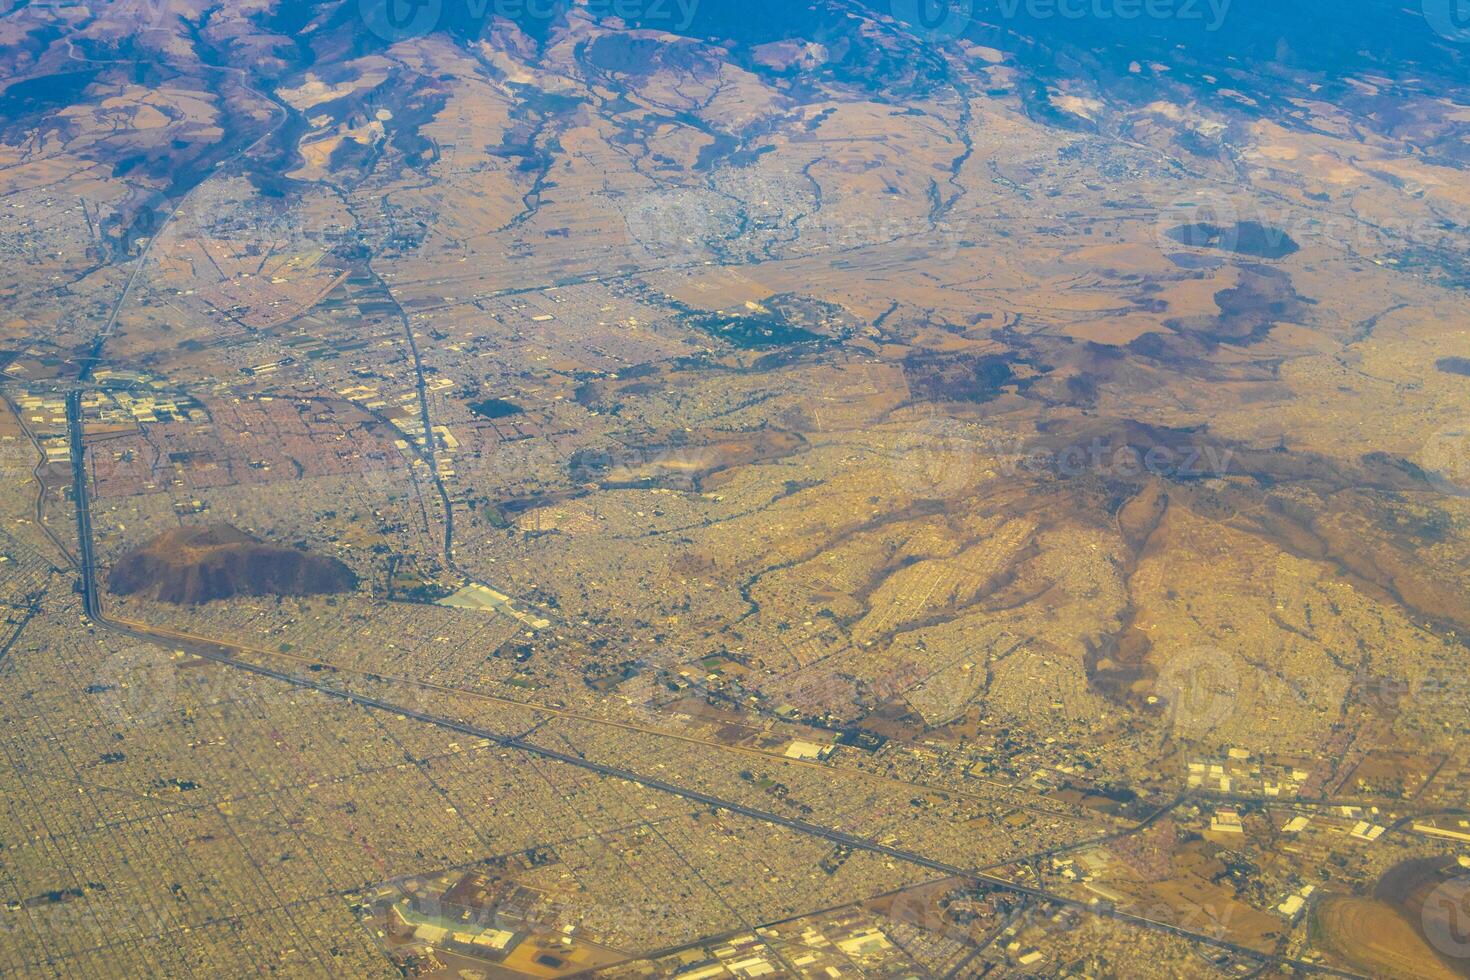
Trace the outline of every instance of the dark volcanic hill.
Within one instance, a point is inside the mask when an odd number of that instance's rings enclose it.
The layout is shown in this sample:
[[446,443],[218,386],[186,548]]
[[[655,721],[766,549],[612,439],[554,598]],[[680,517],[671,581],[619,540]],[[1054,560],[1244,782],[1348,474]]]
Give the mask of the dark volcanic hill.
[[172,529],[119,559],[108,576],[108,591],[118,595],[138,595],[178,604],[195,604],[237,596],[296,596],[347,591],[355,587],[356,576],[340,561],[292,549],[267,545],[227,524]]

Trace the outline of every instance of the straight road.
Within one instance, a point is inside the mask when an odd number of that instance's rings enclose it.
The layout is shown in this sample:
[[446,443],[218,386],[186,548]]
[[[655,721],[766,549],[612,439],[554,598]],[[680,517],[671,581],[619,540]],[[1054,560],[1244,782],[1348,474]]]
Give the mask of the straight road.
[[73,496],[76,510],[78,565],[85,612],[92,619],[101,621],[95,586],[95,564],[88,484],[84,452],[84,426],[81,400],[84,393],[79,389],[67,393],[66,409],[73,476]]
[[[474,726],[469,723],[338,688],[237,657],[227,644],[201,640],[171,641],[189,653],[223,665],[305,689],[367,709],[378,710],[479,739],[509,749],[617,779],[853,849],[878,854],[941,873],[1171,935],[1305,973],[1365,979],[1359,975],[1248,948],[1219,937],[1114,908],[1104,903],[1085,902],[1010,880],[985,871],[951,865],[922,854],[758,808],[701,791]],[[151,630],[107,619],[97,596],[80,390],[68,394],[67,409],[70,446],[74,475],[82,594],[87,615],[102,628],[140,641],[170,644]]]

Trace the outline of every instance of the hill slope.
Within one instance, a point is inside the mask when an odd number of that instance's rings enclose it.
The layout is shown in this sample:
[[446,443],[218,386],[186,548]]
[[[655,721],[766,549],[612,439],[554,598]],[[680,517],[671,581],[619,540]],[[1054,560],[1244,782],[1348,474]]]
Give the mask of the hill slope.
[[348,591],[357,583],[354,575],[342,562],[293,549],[269,546],[226,524],[180,528],[168,531],[120,559],[108,575],[108,590],[117,595],[140,595],[177,604],[197,604],[235,596],[306,595]]

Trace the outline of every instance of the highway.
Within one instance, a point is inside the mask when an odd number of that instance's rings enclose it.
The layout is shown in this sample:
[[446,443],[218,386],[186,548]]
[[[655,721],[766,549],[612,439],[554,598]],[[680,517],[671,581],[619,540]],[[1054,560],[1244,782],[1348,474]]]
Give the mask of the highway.
[[95,585],[96,577],[88,483],[84,453],[84,429],[82,407],[82,390],[69,391],[66,398],[66,409],[73,480],[73,497],[76,510],[78,567],[85,612],[91,618],[102,623]]
[[330,686],[311,679],[241,659],[234,654],[232,646],[216,641],[172,639],[144,628],[107,619],[102,609],[97,591],[89,496],[86,477],[84,433],[80,390],[67,397],[68,429],[73,470],[82,594],[86,613],[99,627],[130,638],[184,650],[203,659],[305,689],[367,709],[382,711],[489,742],[505,748],[617,779],[856,850],[878,854],[944,874],[1020,894],[1058,906],[1080,910],[1307,973],[1358,978],[1356,974],[1248,948],[1210,934],[1193,931],[1176,924],[1129,913],[1102,903],[1084,902],[978,870],[948,864],[925,855],[749,805],[499,733],[453,719]]
[[[935,793],[992,806],[1002,805],[1031,812],[1053,819],[1079,820],[1074,814],[1019,801],[1013,796],[975,793],[945,785],[934,785],[890,776],[861,768],[787,757],[782,751],[717,741],[672,730],[578,712],[533,701],[504,698],[484,691],[449,686],[420,679],[326,663],[336,675],[355,674],[455,697],[490,703],[528,711],[551,718],[561,718],[610,729],[626,731],[689,744],[702,748],[743,755],[791,767],[809,769],[896,787],[908,793]],[[195,642],[228,648],[233,654],[297,664],[307,668],[319,662],[315,658],[233,642],[224,645],[212,638],[124,618],[108,618],[111,624],[144,632],[155,640],[181,648]],[[1129,824],[1121,830],[1094,837],[1070,847],[1098,844],[1145,829],[1150,823],[1179,804],[1178,799],[1137,825]],[[1002,791],[1013,788],[997,785]]]
[[[425,463],[441,501],[444,517],[443,556],[446,567],[452,571],[465,575],[456,566],[454,559],[454,531],[452,503],[439,471],[437,437],[434,431],[428,400],[428,393],[422,360],[410,318],[387,285],[372,269],[369,261],[368,267],[393,305],[403,328],[414,371],[416,393],[424,441],[416,453]],[[414,446],[414,441],[410,436],[409,445]]]

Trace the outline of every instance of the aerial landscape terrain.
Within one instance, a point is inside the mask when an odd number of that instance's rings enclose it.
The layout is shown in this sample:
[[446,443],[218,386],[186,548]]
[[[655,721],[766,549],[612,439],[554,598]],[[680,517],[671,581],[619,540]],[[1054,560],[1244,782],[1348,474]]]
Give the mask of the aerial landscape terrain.
[[0,0],[0,977],[863,978],[1470,977],[1470,1],[1422,0]]

